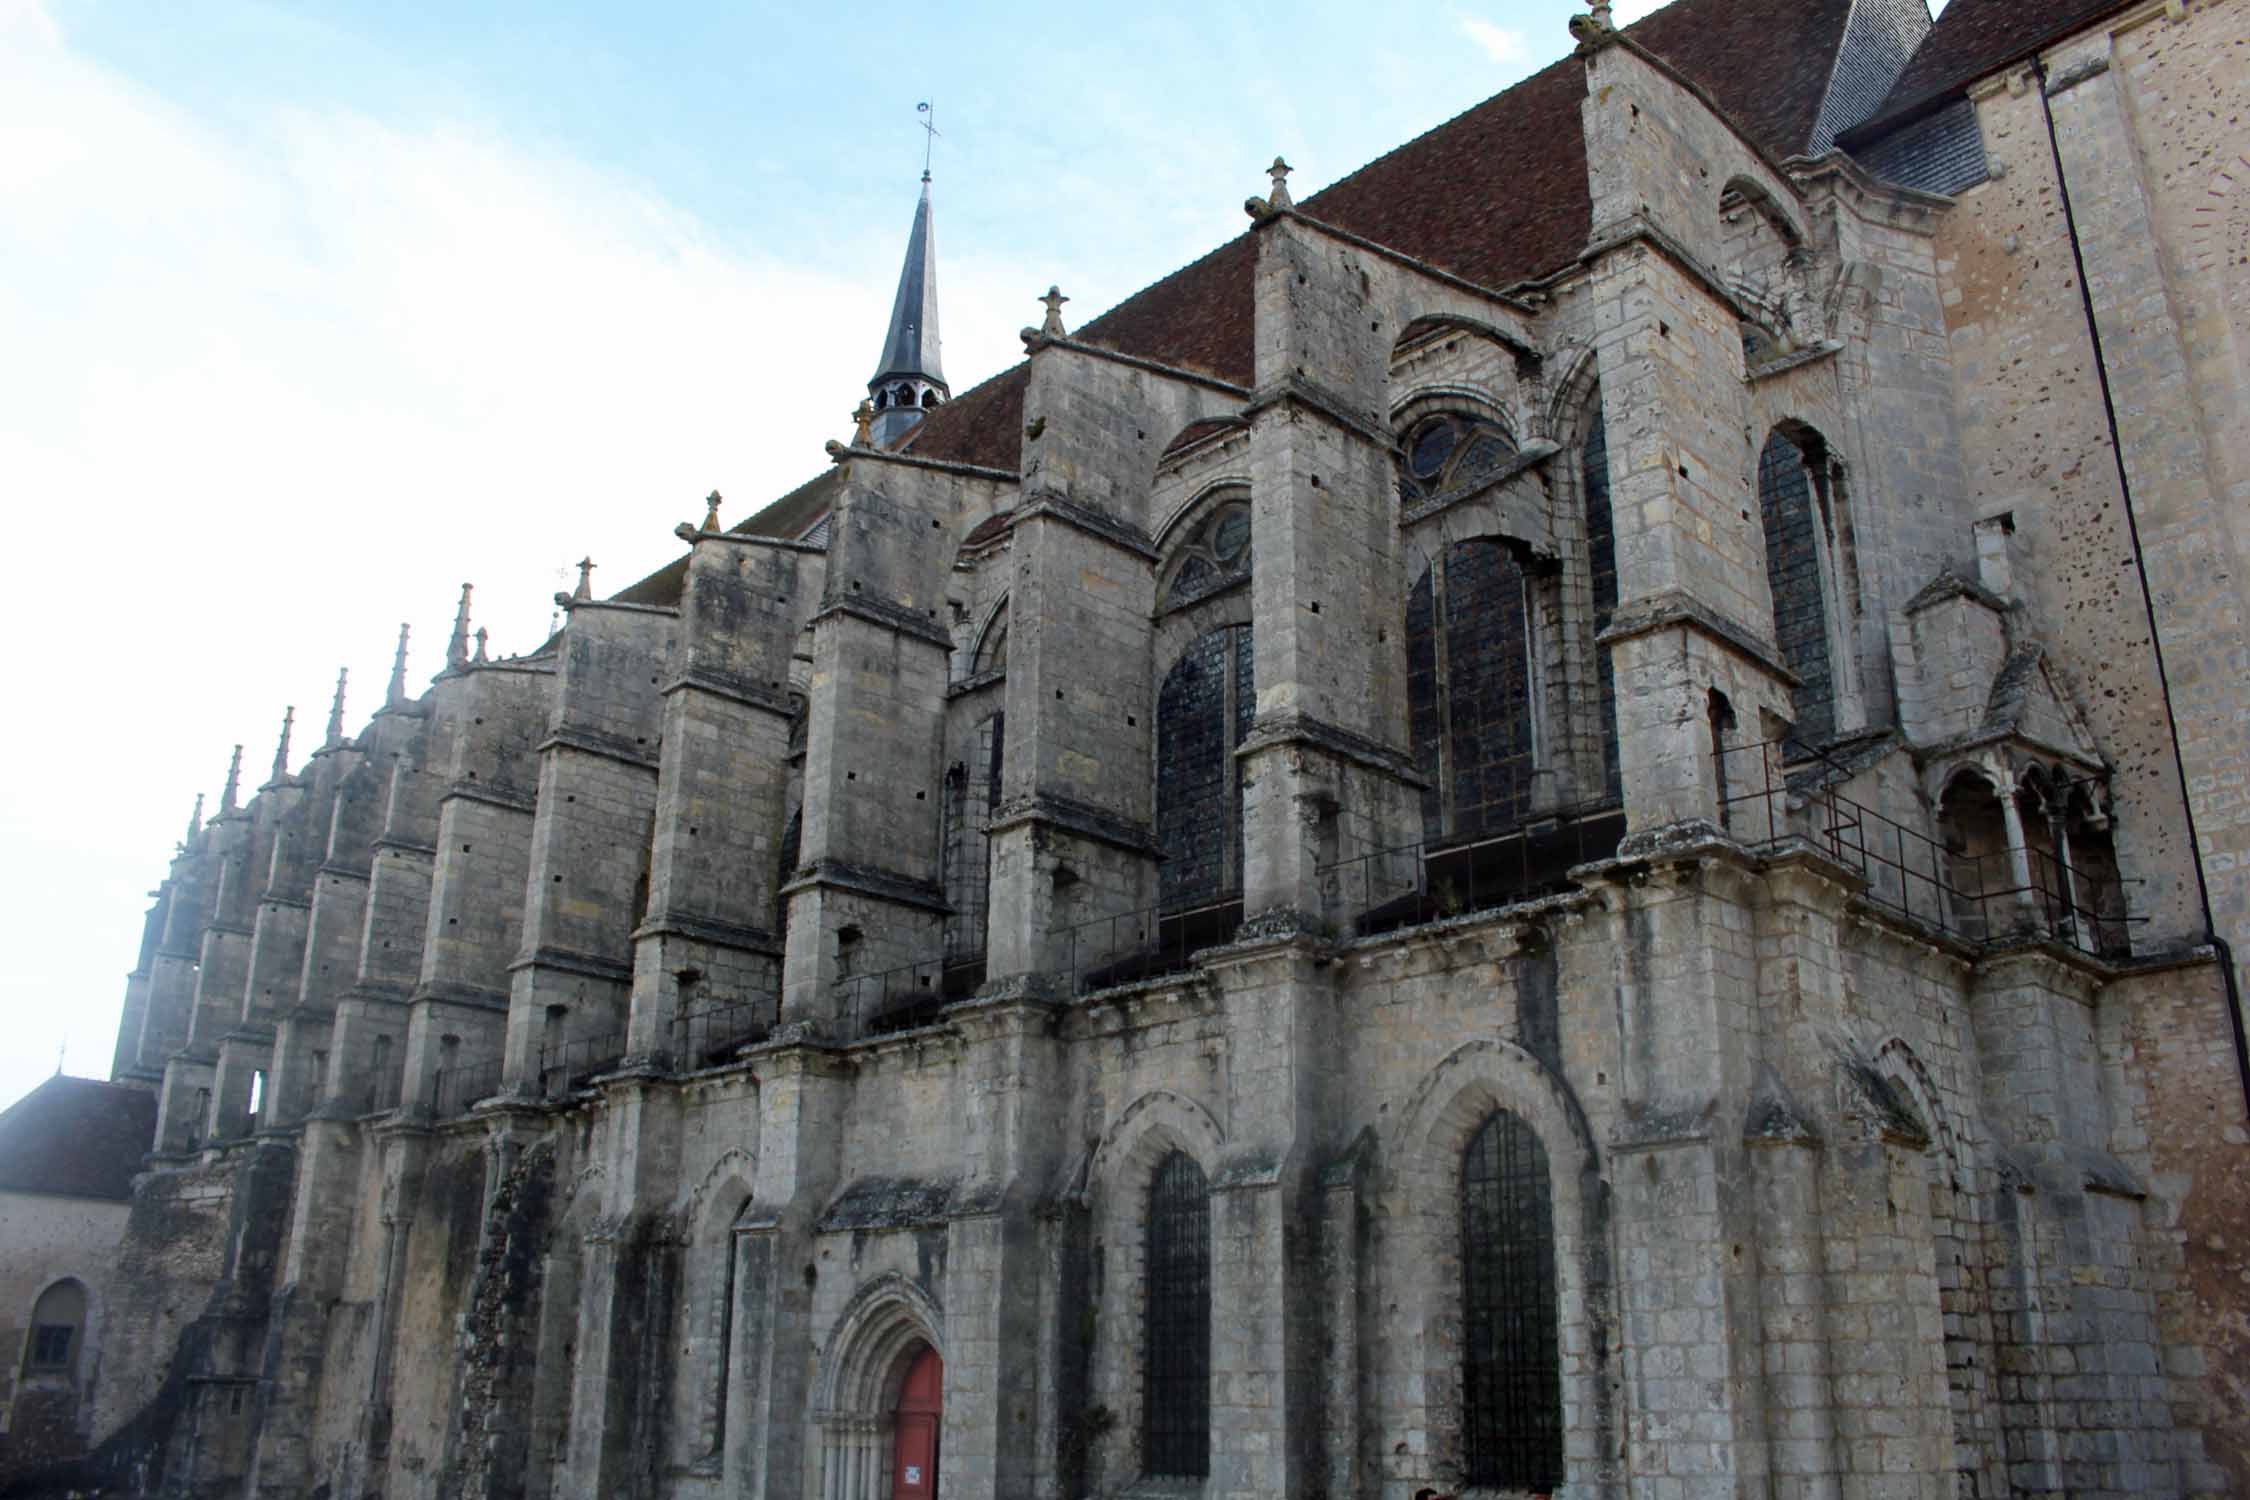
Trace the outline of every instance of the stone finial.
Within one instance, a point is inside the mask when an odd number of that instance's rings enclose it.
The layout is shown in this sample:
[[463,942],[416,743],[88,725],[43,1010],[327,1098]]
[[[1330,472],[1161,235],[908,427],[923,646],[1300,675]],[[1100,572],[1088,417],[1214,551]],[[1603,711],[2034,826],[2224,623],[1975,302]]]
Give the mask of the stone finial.
[[390,678],[386,693],[386,706],[397,706],[406,700],[406,676],[408,645],[410,625],[402,622]]
[[578,561],[578,580],[571,597],[573,601],[590,601],[593,596],[591,590],[590,575],[597,565],[592,562],[589,555]]
[[700,529],[705,532],[717,532],[722,530],[719,511],[722,498],[721,493],[715,489],[707,496],[707,511]]
[[243,747],[239,742],[233,748],[229,768],[223,788],[220,809],[222,814],[234,811],[238,805]]
[[286,778],[291,741],[293,732],[294,706],[287,706],[285,711],[271,772],[271,780],[276,783]]
[[1043,338],[1063,338],[1068,335],[1061,316],[1061,306],[1071,299],[1060,293],[1058,285],[1051,284],[1044,295],[1038,299],[1045,307],[1046,311],[1039,333]]
[[333,747],[342,743],[344,738],[344,717],[348,668],[340,668],[324,739],[324,747]]
[[480,664],[488,662],[488,630],[481,626],[474,632],[475,648],[473,658],[474,662]]
[[188,825],[184,842],[191,842],[200,831],[205,800],[205,794],[198,792]]
[[872,445],[872,424],[875,410],[871,399],[863,398],[853,412],[855,428],[851,446],[864,447]]
[[1286,179],[1292,170],[1281,156],[1277,155],[1268,170],[1272,185],[1271,193],[1267,201],[1270,209],[1276,211],[1294,206],[1286,184]]
[[447,650],[447,665],[449,669],[459,669],[467,664],[469,653],[469,625],[473,584],[463,583],[457,612]]

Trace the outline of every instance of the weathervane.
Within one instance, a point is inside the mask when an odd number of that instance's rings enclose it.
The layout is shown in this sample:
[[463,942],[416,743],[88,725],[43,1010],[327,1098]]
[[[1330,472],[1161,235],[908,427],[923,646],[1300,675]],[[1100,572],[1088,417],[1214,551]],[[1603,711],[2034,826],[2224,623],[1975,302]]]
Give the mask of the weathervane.
[[932,102],[920,102],[917,106],[918,113],[922,118],[919,123],[926,132],[924,182],[930,181],[931,155],[935,140],[940,134],[934,123],[934,108]]

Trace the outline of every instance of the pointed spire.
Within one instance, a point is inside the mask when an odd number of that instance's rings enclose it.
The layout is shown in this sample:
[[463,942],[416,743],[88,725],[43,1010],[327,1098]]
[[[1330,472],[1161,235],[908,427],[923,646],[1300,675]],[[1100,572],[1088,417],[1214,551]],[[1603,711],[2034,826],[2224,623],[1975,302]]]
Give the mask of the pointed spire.
[[473,584],[463,583],[452,634],[447,649],[448,670],[463,668],[469,661],[469,622]]
[[473,662],[480,664],[487,662],[488,632],[486,628],[480,626],[474,633],[475,647]]
[[274,758],[270,780],[279,783],[287,777],[287,767],[293,730],[294,706],[287,706]]
[[707,511],[701,529],[706,532],[717,532],[722,530],[719,513],[722,496],[715,488],[707,498]]
[[221,815],[237,810],[240,783],[243,746],[238,743],[233,748],[232,755],[222,794],[221,805]]
[[348,679],[348,668],[340,668],[325,735],[324,746],[331,747],[341,744],[344,738],[344,718],[346,687]]
[[578,580],[571,598],[575,601],[587,601],[593,598],[590,582],[590,574],[597,566],[588,556],[582,558],[577,565],[578,571]]
[[192,842],[200,831],[205,800],[205,795],[199,792],[196,796],[194,807],[188,825],[184,842]]
[[406,674],[410,625],[402,623],[399,635],[394,662],[386,694],[386,706],[396,706],[406,701]]
[[875,445],[889,446],[919,422],[926,408],[950,397],[941,365],[936,260],[929,179],[925,174],[877,373],[867,386],[877,409],[872,433]]

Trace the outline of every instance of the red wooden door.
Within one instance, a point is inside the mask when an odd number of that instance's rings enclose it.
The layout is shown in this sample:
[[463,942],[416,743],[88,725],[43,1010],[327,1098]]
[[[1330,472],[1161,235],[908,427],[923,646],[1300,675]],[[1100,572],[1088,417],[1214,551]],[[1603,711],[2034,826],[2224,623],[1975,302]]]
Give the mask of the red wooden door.
[[911,1366],[904,1381],[894,1419],[894,1447],[893,1500],[933,1500],[938,1493],[939,1437],[942,1420],[943,1363],[935,1350],[926,1346]]

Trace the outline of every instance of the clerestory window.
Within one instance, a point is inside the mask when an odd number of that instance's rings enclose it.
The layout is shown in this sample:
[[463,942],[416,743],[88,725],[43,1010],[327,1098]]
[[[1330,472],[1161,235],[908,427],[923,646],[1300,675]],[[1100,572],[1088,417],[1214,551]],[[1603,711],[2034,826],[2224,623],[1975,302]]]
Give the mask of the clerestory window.
[[1422,420],[1407,433],[1399,481],[1401,503],[1405,504],[1466,489],[1512,460],[1518,448],[1508,433],[1497,423],[1468,414],[1442,413]]

